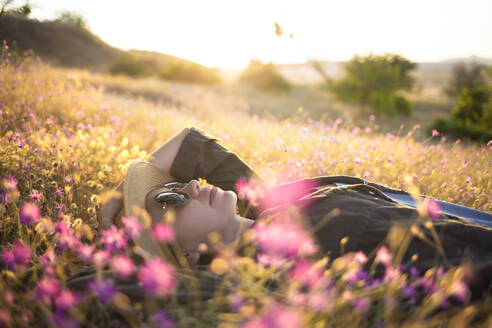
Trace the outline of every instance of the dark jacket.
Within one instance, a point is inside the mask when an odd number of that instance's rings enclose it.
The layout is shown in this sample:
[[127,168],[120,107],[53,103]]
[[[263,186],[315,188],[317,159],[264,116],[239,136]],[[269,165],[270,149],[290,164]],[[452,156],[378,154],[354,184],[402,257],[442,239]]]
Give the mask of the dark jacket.
[[[333,259],[341,255],[340,241],[344,238],[348,238],[344,246],[344,252],[362,251],[367,255],[383,244],[391,227],[397,225],[406,229],[414,224],[419,214],[416,210],[398,203],[384,195],[381,191],[404,192],[380,185],[366,182],[358,178],[345,176],[323,176],[294,182],[269,189],[268,194],[274,193],[282,195],[283,188],[290,188],[293,184],[307,182],[314,187],[298,197],[295,201],[299,206],[312,227],[336,208],[340,213],[327,221],[316,233],[316,238],[324,253]],[[445,268],[458,265],[466,258],[474,262],[475,274],[471,283],[472,297],[476,297],[492,280],[492,229],[471,223],[464,219],[442,214],[434,224],[445,254],[444,258],[436,249],[417,237],[413,238],[401,263],[409,263],[412,256],[417,253],[418,259],[411,264],[422,272],[434,266],[439,265]],[[198,129],[192,128],[180,147],[171,169],[171,175],[184,183],[193,179],[204,178],[209,183],[225,190],[235,190],[235,183],[242,178],[249,179],[254,176],[257,180],[261,181],[256,172],[245,163],[234,153],[229,151],[214,139]],[[249,207],[246,217],[256,220],[269,211],[259,206],[248,206],[247,201],[240,201],[238,205],[241,214]],[[137,281],[123,281],[120,286],[135,298],[141,297],[141,291],[135,287]],[[88,276],[72,280],[72,285],[81,287]],[[430,230],[422,228],[421,232],[428,240],[434,240]],[[214,288],[205,287],[202,296],[211,296]],[[336,182],[350,184],[342,187],[327,186]],[[219,281],[214,277],[212,285]],[[205,268],[200,266],[197,270]]]

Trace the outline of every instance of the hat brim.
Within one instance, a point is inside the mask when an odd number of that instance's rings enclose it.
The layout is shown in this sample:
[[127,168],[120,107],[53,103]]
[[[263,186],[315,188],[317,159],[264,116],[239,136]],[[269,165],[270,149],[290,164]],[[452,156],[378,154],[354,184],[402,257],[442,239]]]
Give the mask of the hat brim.
[[[165,173],[149,162],[140,159],[132,162],[128,169],[123,188],[124,206],[124,213],[126,217],[133,216],[143,221],[146,219],[141,216],[151,217],[146,211],[146,199],[149,192],[156,188],[162,187],[162,185],[173,180],[172,176]],[[172,263],[177,263],[175,258],[169,258],[171,255],[166,245],[162,249],[158,243],[153,241],[149,228],[144,228],[139,236],[133,239],[136,245],[147,253],[146,259],[156,255],[166,259]]]

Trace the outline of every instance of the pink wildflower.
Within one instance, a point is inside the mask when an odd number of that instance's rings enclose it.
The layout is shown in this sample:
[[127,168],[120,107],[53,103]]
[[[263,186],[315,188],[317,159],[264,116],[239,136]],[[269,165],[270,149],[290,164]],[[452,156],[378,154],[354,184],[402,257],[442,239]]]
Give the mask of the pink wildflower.
[[21,208],[20,211],[19,215],[21,223],[28,226],[38,222],[40,218],[40,212],[39,208],[36,204],[30,203],[24,203]]
[[119,229],[113,224],[110,229],[103,231],[101,239],[102,243],[105,244],[107,250],[112,251],[120,250],[126,248],[128,239],[125,234],[123,229]]
[[174,275],[173,268],[168,264],[164,262],[158,257],[153,257],[145,262],[145,263],[138,273],[138,278],[143,287],[146,292],[156,297],[163,297],[167,296],[169,292],[173,289],[176,283]]
[[370,121],[374,121],[376,119],[375,115],[370,115],[369,117]]
[[362,298],[355,298],[352,302],[354,307],[359,313],[363,313],[367,311],[369,309],[370,305],[370,303],[368,299],[364,297]]
[[281,256],[273,254],[258,253],[257,257],[258,263],[259,263],[266,267],[272,266],[276,267],[280,267],[286,264],[287,260]]
[[64,181],[69,184],[71,184],[73,182],[73,178],[71,176],[67,175],[66,177],[65,175]]
[[138,219],[132,216],[130,217],[123,217],[122,220],[123,225],[127,233],[130,237],[134,238],[139,236],[142,229],[142,225]]
[[157,241],[165,243],[168,243],[174,240],[175,236],[175,233],[173,228],[169,225],[163,222],[159,222],[152,227],[152,237]]
[[262,201],[262,208],[273,208],[279,206],[285,206],[289,205],[303,197],[310,192],[312,192],[316,186],[316,181],[308,179],[285,184],[275,187],[275,192],[267,193]]
[[94,246],[84,243],[80,243],[79,247],[77,249],[77,253],[79,257],[84,263],[88,263],[92,260],[92,256],[94,252],[95,248]]
[[129,257],[125,255],[120,255],[122,256],[117,256],[112,258],[110,264],[113,269],[120,278],[126,278],[130,276],[134,271],[135,270],[135,266],[134,264]]
[[42,196],[37,190],[33,190],[29,195],[29,197],[33,200],[37,201],[37,202],[41,201],[42,197]]
[[385,246],[382,246],[377,252],[376,258],[378,262],[379,262],[384,265],[387,266],[391,263],[392,259],[392,255]]
[[235,189],[237,192],[239,198],[248,200],[253,204],[259,204],[264,195],[264,191],[259,184],[258,186],[252,182],[248,181],[244,178],[242,178],[237,181],[235,185]]
[[55,238],[57,242],[57,245],[61,251],[68,249],[72,250],[76,250],[79,246],[80,242],[74,234],[73,228],[67,226],[64,222],[60,222],[55,225]]
[[267,253],[286,256],[287,257],[298,255],[304,244],[308,244],[313,245],[314,243],[311,239],[310,235],[292,222],[278,219],[270,223],[262,225],[262,224],[255,225],[253,229],[256,241],[261,249]]
[[11,175],[7,175],[4,183],[4,187],[9,191],[18,189],[17,188],[18,181]]
[[354,258],[357,263],[361,264],[361,265],[366,263],[367,261],[367,256],[361,251],[360,251],[356,253]]
[[464,282],[460,281],[454,281],[450,287],[452,295],[460,302],[465,302],[469,300],[470,294],[469,290],[467,286]]
[[437,221],[439,219],[441,211],[441,207],[438,202],[431,198],[430,198],[427,203],[427,211],[430,217],[433,221]]
[[56,297],[59,291],[60,287],[59,283],[56,279],[49,277],[43,277],[38,283],[35,294],[36,294],[36,299],[40,302],[47,303],[45,304],[50,304],[52,299]]
[[298,261],[289,273],[289,279],[294,282],[300,283],[300,284],[308,286],[310,288],[320,281],[323,277],[323,273],[321,269],[317,268],[313,263],[306,261]]
[[93,256],[93,261],[96,266],[103,266],[107,264],[109,260],[110,256],[110,252],[106,250],[100,250],[96,252],[95,252]]
[[295,309],[279,305],[275,305],[268,313],[263,319],[267,327],[278,328],[299,328],[304,327],[301,314]]
[[432,136],[439,136],[440,133],[435,129],[432,129]]
[[58,308],[62,310],[67,310],[76,306],[78,299],[71,291],[67,289],[63,289],[55,299],[55,303],[57,307]]

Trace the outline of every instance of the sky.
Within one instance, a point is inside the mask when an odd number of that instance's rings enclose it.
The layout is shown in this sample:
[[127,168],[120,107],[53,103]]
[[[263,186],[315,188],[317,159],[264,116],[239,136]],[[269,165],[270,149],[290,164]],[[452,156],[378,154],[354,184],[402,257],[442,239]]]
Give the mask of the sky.
[[[427,62],[474,55],[492,59],[492,0],[405,0],[326,0],[322,1],[258,0],[239,1],[231,0],[158,0],[120,1],[108,0],[30,0],[33,7],[32,17],[40,19],[53,19],[63,10],[73,11],[84,16],[91,31],[111,45],[124,50],[133,49],[156,51],[184,58],[208,66],[242,69],[252,59],[280,64],[289,63],[302,63],[309,60],[345,61],[357,55],[396,53],[416,62]],[[279,38],[275,33],[275,21],[280,25],[284,32]],[[22,4],[22,0],[13,3]]]

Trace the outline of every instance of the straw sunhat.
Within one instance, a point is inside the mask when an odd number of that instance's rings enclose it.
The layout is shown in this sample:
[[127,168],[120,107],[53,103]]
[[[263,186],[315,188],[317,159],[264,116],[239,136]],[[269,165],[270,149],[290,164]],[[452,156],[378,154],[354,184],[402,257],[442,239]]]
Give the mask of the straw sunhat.
[[[173,180],[172,176],[165,173],[149,162],[139,159],[132,162],[128,169],[123,188],[124,206],[124,215],[128,217],[132,216],[138,218],[144,224],[144,228],[139,236],[133,239],[136,245],[144,251],[140,254],[147,259],[156,255],[175,265],[178,263],[170,247],[159,244],[152,239],[150,227],[152,219],[146,210],[146,198],[149,192],[156,188],[162,187],[164,184]],[[161,220],[154,220],[155,223]],[[176,251],[176,244],[173,250]]]

